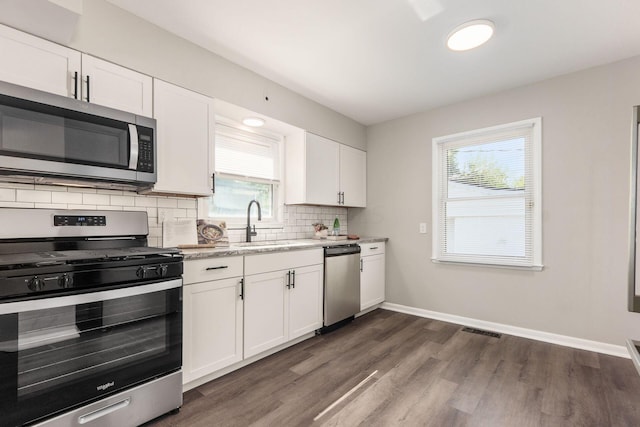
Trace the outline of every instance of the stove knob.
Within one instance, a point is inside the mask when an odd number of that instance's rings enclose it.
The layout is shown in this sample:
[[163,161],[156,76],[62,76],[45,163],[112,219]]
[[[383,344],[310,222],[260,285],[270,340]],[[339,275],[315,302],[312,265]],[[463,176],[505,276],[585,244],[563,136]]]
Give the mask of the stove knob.
[[139,278],[143,279],[147,278],[146,277],[147,270],[143,267],[139,267],[136,272],[136,274]]
[[58,283],[59,287],[64,288],[71,288],[73,282],[71,276],[70,276],[66,273],[59,277]]
[[37,276],[32,277],[28,282],[28,287],[30,290],[35,292],[43,289],[45,284],[43,279],[41,279]]
[[160,265],[156,267],[156,272],[159,277],[164,277],[167,275],[168,267],[167,265]]

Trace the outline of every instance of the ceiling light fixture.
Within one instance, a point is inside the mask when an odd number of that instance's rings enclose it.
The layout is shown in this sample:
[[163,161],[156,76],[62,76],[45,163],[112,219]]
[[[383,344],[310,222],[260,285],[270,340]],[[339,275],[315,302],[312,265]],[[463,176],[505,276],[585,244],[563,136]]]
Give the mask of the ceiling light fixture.
[[495,28],[493,22],[488,20],[474,20],[465,23],[457,27],[451,32],[447,38],[447,47],[454,51],[464,51],[472,49],[486,43],[492,36]]
[[242,120],[243,124],[247,126],[254,127],[260,127],[264,125],[266,121],[262,119],[257,117],[247,117]]

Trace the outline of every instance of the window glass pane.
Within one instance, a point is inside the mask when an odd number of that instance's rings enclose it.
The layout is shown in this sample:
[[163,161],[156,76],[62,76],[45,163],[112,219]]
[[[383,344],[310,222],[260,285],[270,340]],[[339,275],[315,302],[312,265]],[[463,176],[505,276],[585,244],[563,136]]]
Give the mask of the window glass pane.
[[246,218],[248,205],[250,201],[255,199],[260,203],[263,220],[274,216],[273,201],[276,184],[270,183],[252,182],[248,180],[236,179],[215,176],[215,194],[210,205],[210,216],[215,217],[231,217]]
[[434,206],[434,229],[433,260],[448,262],[475,263],[505,266],[541,268],[541,259],[540,134],[541,118],[536,118],[447,136],[433,138]]
[[508,195],[513,191],[518,191],[525,188],[525,137],[507,140],[447,149],[447,186],[448,198],[480,197],[488,197]]
[[453,201],[446,203],[446,246],[445,250],[447,254],[470,255],[480,255],[525,257],[526,228],[525,201],[524,196],[520,198],[486,199]]

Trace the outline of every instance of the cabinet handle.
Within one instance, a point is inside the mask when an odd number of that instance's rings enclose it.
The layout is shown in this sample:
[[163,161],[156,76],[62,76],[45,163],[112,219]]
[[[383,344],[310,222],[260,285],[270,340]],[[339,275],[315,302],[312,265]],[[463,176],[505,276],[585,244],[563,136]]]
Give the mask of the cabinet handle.
[[295,288],[295,270],[293,270],[292,273],[292,287]]
[[239,297],[243,300],[244,300],[244,278],[241,278],[240,281],[240,293]]
[[286,286],[289,290],[291,287],[291,271],[288,271],[287,274],[287,284]]
[[90,102],[90,77],[88,74],[86,78],[87,88],[87,102]]
[[341,192],[341,204],[344,205],[344,192]]
[[378,249],[378,248],[376,245],[375,247],[371,247],[370,250],[374,250]]
[[340,204],[341,204],[341,194],[340,192],[336,193],[338,194],[338,199],[337,203]]
[[78,73],[77,70],[74,74],[73,81],[74,79],[74,99],[78,99]]
[[225,269],[229,267],[225,265],[224,266],[208,267],[207,266],[206,271],[222,269]]
[[361,257],[360,262],[360,272],[363,272],[363,260]]
[[212,173],[212,194],[215,194],[215,173],[216,172]]

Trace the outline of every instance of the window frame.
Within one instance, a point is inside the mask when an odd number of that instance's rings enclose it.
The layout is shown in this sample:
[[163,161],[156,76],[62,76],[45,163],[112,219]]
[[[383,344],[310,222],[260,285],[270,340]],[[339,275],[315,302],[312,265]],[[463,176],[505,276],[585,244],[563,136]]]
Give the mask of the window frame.
[[[254,208],[252,211],[252,225],[255,225],[256,229],[282,229],[284,226],[283,220],[284,200],[284,152],[285,136],[277,133],[272,133],[265,129],[256,129],[245,126],[230,119],[224,117],[216,116],[216,124],[215,129],[217,130],[219,125],[223,125],[227,128],[234,128],[243,133],[251,133],[259,137],[264,138],[272,142],[277,144],[278,157],[277,162],[277,175],[278,179],[274,180],[226,173],[220,173],[215,170],[215,136],[214,139],[214,157],[212,161],[214,173],[213,180],[218,176],[229,179],[236,179],[250,182],[275,184],[273,195],[273,217],[268,221],[257,221],[257,212]],[[246,228],[246,217],[211,216],[209,206],[215,196],[215,192],[213,195],[205,198],[200,198],[198,204],[199,217],[213,219],[227,222],[227,229],[242,229]]]
[[[542,133],[542,117],[529,119],[433,138],[432,145],[432,262],[441,263],[530,270],[539,271],[543,270],[542,257],[542,179],[541,175],[542,165],[541,139]],[[525,191],[525,227],[530,225],[531,254],[515,258],[513,263],[505,262],[505,256],[489,255],[472,255],[448,254],[444,252],[442,243],[446,240],[446,215],[441,215],[444,210],[442,204],[447,202],[443,189],[446,181],[446,155],[447,149],[477,145],[479,137],[489,142],[492,135],[496,136],[496,141],[500,141],[500,134],[530,128],[530,147],[525,146],[525,163],[529,158],[531,162],[530,173],[524,177],[526,182],[533,187],[528,196]]]

